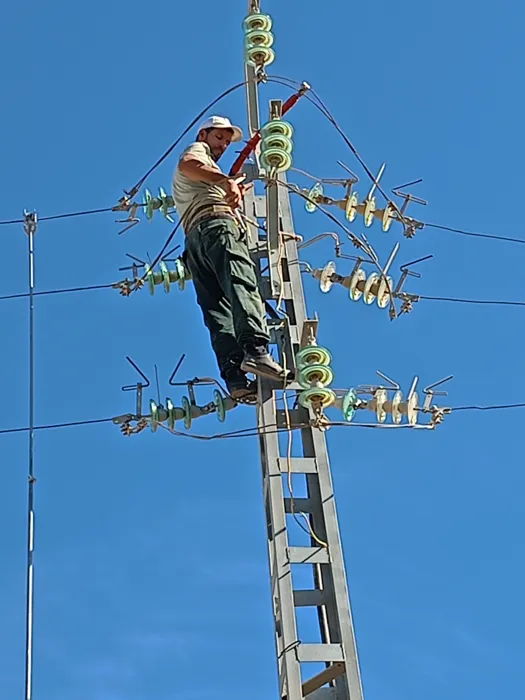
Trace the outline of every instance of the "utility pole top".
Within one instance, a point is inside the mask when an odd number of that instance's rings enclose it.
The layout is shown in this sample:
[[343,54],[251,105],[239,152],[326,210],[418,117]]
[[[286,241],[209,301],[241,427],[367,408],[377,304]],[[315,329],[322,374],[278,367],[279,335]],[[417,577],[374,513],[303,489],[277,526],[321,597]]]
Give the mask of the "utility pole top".
[[27,235],[35,235],[37,228],[37,216],[36,212],[32,212],[24,211],[24,230]]

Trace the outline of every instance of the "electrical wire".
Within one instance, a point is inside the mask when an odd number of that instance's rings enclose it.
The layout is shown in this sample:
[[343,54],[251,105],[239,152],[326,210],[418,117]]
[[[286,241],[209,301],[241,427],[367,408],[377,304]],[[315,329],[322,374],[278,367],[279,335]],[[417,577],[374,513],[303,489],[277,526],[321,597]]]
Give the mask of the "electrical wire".
[[[311,94],[305,93],[304,95],[334,126],[343,138],[372,181],[387,201],[391,202],[399,215],[400,213],[395,204],[382,189],[380,185],[376,182],[375,177],[324,103],[316,92],[310,88]],[[201,117],[212,107],[229,94],[245,85],[247,80],[233,86],[222,93],[203,110],[199,114],[161,157],[156,162],[139,181],[126,195],[138,191],[145,181],[152,173],[171,153]],[[433,223],[421,222],[425,227],[438,229],[467,236],[498,240],[521,244],[525,244],[525,239],[475,232]],[[116,211],[114,207],[107,207],[96,209],[39,217],[39,221],[49,221]],[[266,81],[276,83],[291,89],[301,87],[302,83],[282,76],[267,76]],[[316,177],[306,171],[296,168],[290,169],[314,180],[321,182],[331,180]],[[0,221],[0,226],[24,223],[24,219],[14,219],[12,220]]]
[[[54,424],[36,426],[32,427],[34,431],[38,431],[56,429],[79,426],[99,424],[109,422],[113,422],[114,418],[107,418],[103,419],[88,420]],[[0,434],[11,434],[31,431],[31,427],[21,427],[23,428],[0,429]]]
[[[310,521],[306,513],[302,512],[296,513],[295,508],[295,498],[292,479],[292,472],[293,428],[291,422],[286,389],[286,384],[283,388],[285,420],[286,422],[286,430],[288,439],[287,444],[287,478],[288,488],[290,495],[290,504],[291,514],[295,521],[303,531],[322,547],[328,548],[328,544],[316,534]],[[286,356],[283,352],[283,365],[286,375]],[[307,526],[305,527],[298,517],[298,515],[302,517]]]
[[[438,229],[468,236],[509,242],[521,244],[525,244],[525,239],[503,236],[495,234],[490,234],[470,231],[438,224],[421,221],[422,226],[424,227]],[[291,167],[290,171],[296,172],[313,181],[328,184],[338,184],[343,181],[343,178],[319,178],[312,174],[302,169]]]
[[456,233],[467,236],[498,240],[521,244],[525,244],[525,239],[521,239],[510,237],[495,235],[469,231],[457,228],[450,227],[437,224],[423,222],[423,225],[428,228],[433,228]]
[[[339,125],[330,111],[313,88],[303,96],[312,103],[332,124],[341,136],[368,176],[375,185],[377,189],[387,201],[391,201],[387,194],[376,180],[376,178],[353,144]],[[287,87],[291,87],[297,84],[297,81],[280,76],[272,76],[272,81]],[[404,217],[401,214],[399,209],[396,204],[392,202],[393,206],[403,221]]]
[[[329,545],[317,536],[307,515],[302,512],[296,513],[295,508],[295,498],[292,479],[292,464],[293,434],[287,396],[286,378],[288,373],[286,353],[282,352],[282,359],[284,374],[284,379],[282,389],[284,402],[287,437],[287,480],[290,497],[290,503],[291,515],[302,530],[321,546],[327,548]],[[288,314],[282,310],[282,306],[284,290],[284,277],[282,265],[282,261],[285,244],[282,233],[279,233],[279,243],[277,264],[276,265],[278,273],[280,285],[280,291],[276,308],[276,312],[282,314],[284,322],[289,324],[290,320]],[[306,524],[306,528],[298,517],[298,515],[302,517]]]
[[[525,306],[525,301],[489,300],[465,299],[461,298],[421,295],[408,292],[403,292],[402,294],[415,301],[425,300],[445,302],[450,302],[477,305]],[[32,295],[37,296],[53,295],[111,289],[116,289],[119,282],[81,287],[49,290],[39,292],[35,291]],[[29,293],[19,293],[10,295],[0,296],[0,301],[27,298],[29,297]],[[299,245],[298,248],[304,248],[315,242],[323,236],[336,238],[336,234],[329,233],[318,236]],[[309,267],[307,262],[299,261],[304,265]],[[266,271],[268,266],[262,272]]]
[[224,91],[204,108],[192,121],[181,134],[158,160],[154,164],[146,173],[126,194],[132,197],[138,192],[146,180],[153,172],[173,151],[187,134],[207,112],[219,102],[230,94],[247,84],[247,81],[242,81]]
[[[392,287],[389,279],[380,263],[377,255],[374,249],[366,239],[363,233],[363,240],[357,236],[352,232],[333,215],[319,204],[315,203],[318,209],[323,213],[345,232],[356,247],[362,249],[370,257],[370,261],[375,265],[379,272],[381,278],[384,283],[388,293],[391,318],[397,318],[397,311],[395,307]],[[298,195],[307,201],[314,203],[308,196],[299,191],[294,186],[280,180],[275,180],[279,184],[285,187],[290,191]]]
[[[246,85],[248,81],[243,81],[223,93],[205,108],[193,121],[165,153],[135,186],[127,193],[129,197],[136,194],[145,181],[151,174],[175,148],[185,136],[209,109],[229,94],[235,90]],[[153,268],[159,261],[173,238],[181,223],[180,218],[179,221],[164,245],[163,249],[156,257],[150,267]],[[266,76],[266,82],[280,82],[275,80],[272,76]],[[144,275],[140,281],[144,281],[145,277]],[[288,84],[286,87],[290,87]]]
[[408,297],[414,296],[416,301],[422,300],[426,300],[458,303],[480,305],[494,305],[517,306],[525,306],[525,301],[516,301],[494,300],[485,300],[467,299],[448,297],[441,297],[417,295],[411,295],[407,293]]
[[[124,190],[128,196],[132,197],[136,195],[146,180],[162,163],[172,152],[186,135],[205,114],[205,113],[230,94],[246,85],[247,81],[242,81],[224,91],[204,108],[186,128],[182,133],[146,173],[129,191]],[[39,217],[39,221],[48,221],[66,218],[103,213],[114,211],[114,207],[107,207],[105,208],[55,215],[44,217]],[[0,225],[23,224],[25,219],[15,219],[13,220],[0,221]]]
[[[341,136],[378,190],[388,202],[390,202],[396,212],[404,222],[404,218],[395,202],[389,198],[388,194],[383,190],[380,184],[376,182],[376,178],[353,144],[339,125],[326,105],[312,87],[309,92],[304,95],[332,124]],[[421,222],[426,228],[433,228],[456,233],[467,236],[503,241],[521,244],[525,244],[525,239],[475,232],[433,223]],[[273,76],[273,81],[291,88],[301,84],[292,79],[280,76]],[[307,177],[315,179],[309,172],[297,170]]]
[[[160,426],[175,435],[205,441],[246,437],[254,437],[265,433],[256,426],[249,428],[231,432],[208,435],[198,435],[181,431],[174,431],[159,422]],[[326,427],[368,428],[387,429],[404,429],[428,428],[424,425],[417,425],[413,426],[408,424],[397,425],[383,424],[371,424],[336,421],[328,421]],[[37,431],[110,423],[116,424],[115,417],[34,426],[32,430]],[[473,411],[512,410],[514,409],[525,408],[525,403],[508,404],[481,406],[473,405],[453,407],[449,409],[450,413]],[[0,434],[14,434],[30,431],[29,426],[16,428],[0,429]],[[270,425],[273,429],[266,434],[287,433],[288,427],[277,427],[275,423]],[[309,421],[289,426],[293,431],[311,427]]]
[[502,410],[506,410],[520,408],[525,408],[525,403],[517,403],[513,404],[496,405],[482,406],[477,406],[475,405],[467,406],[454,407],[450,410],[453,412],[466,411],[483,411]]
[[[111,283],[109,284],[93,285],[89,286],[72,288],[58,289],[37,292],[33,292],[33,296],[40,296],[61,294],[66,293],[81,292],[105,289],[115,288],[115,283]],[[0,296],[0,301],[5,300],[9,300],[30,297],[29,293],[20,293],[4,296]]]
[[[170,234],[166,240],[163,246],[160,251],[154,259],[152,263],[148,266],[150,270],[154,268],[158,263],[171,243],[174,237],[182,223],[182,219],[179,220]],[[147,277],[147,268],[143,275],[135,281],[135,285],[133,291],[138,291]]]
[[[208,435],[201,435],[175,430],[161,424],[158,424],[172,434],[179,437],[185,437],[201,441],[207,441],[227,439],[236,439],[250,437],[257,437],[263,435],[279,434],[286,432],[286,428],[278,427],[274,424],[267,426],[270,430],[266,429],[262,430],[256,426],[252,428],[242,430],[229,433],[216,434],[207,436]],[[293,430],[298,430],[307,426],[300,424],[292,427]]]
[[[109,207],[107,208],[95,209],[91,210],[69,213],[55,215],[44,217],[39,217],[38,222],[55,220],[89,215],[111,212],[113,208]],[[0,226],[4,225],[17,224],[23,224],[25,219],[15,219],[17,220],[0,221]]]

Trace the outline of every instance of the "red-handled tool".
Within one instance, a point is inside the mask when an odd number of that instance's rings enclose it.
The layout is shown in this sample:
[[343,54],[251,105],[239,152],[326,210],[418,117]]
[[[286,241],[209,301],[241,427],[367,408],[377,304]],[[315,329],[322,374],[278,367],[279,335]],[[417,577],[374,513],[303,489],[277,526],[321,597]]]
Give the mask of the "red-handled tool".
[[[261,133],[256,132],[247,143],[233,164],[228,175],[232,176],[236,175],[241,169],[246,160],[255,149],[261,139]],[[302,97],[310,87],[307,83],[303,83],[299,91],[286,100],[282,108],[282,114],[284,115],[295,106],[300,97]]]

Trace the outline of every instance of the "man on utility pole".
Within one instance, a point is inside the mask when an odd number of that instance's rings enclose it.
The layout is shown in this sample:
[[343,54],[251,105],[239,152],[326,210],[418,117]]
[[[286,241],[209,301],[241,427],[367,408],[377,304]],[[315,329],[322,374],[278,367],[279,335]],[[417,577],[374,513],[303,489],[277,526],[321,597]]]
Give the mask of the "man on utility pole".
[[256,399],[256,382],[248,379],[247,372],[284,384],[287,374],[268,352],[269,339],[263,303],[258,287],[255,265],[251,259],[243,227],[239,225],[238,210],[242,203],[244,186],[221,171],[217,163],[231,143],[242,141],[243,131],[224,117],[212,116],[199,126],[197,138],[182,154],[174,175],[172,193],[184,230],[186,239],[185,260],[193,279],[199,305],[209,332],[221,376],[225,380],[228,390],[234,399],[251,403]]

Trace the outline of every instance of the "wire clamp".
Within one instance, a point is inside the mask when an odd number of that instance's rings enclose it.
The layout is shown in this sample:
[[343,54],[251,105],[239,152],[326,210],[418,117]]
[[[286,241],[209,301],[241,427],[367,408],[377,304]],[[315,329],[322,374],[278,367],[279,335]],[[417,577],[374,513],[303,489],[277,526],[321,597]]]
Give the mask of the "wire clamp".
[[27,235],[31,236],[35,234],[37,229],[37,216],[36,212],[31,212],[24,210],[24,230]]

